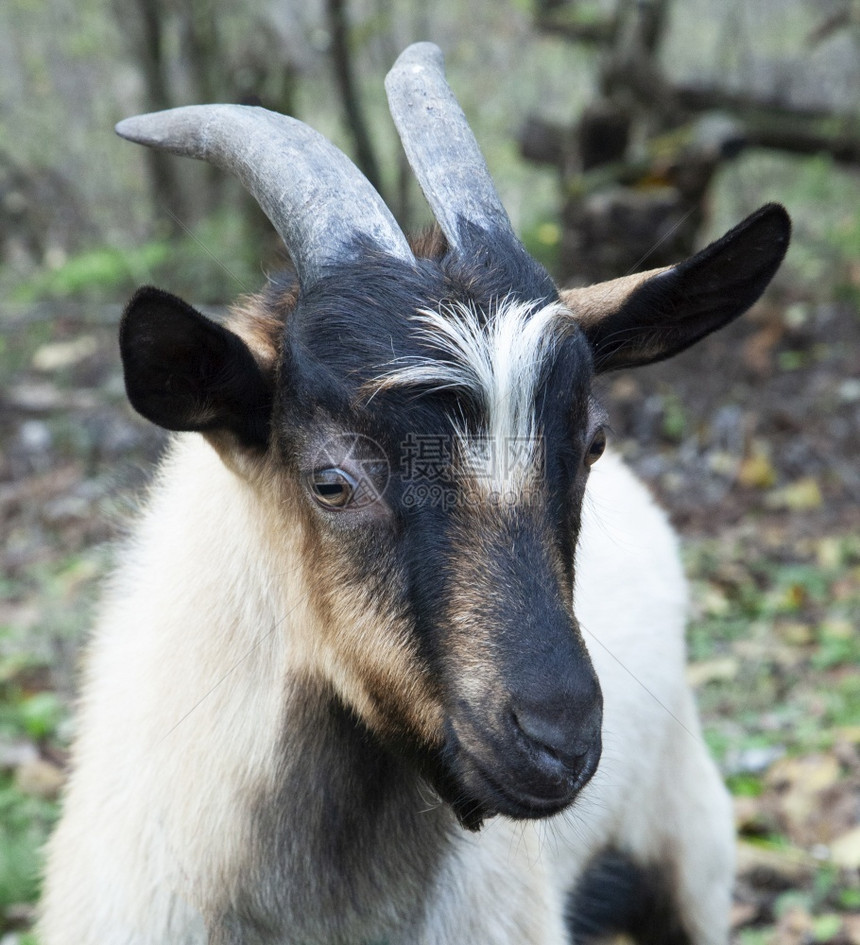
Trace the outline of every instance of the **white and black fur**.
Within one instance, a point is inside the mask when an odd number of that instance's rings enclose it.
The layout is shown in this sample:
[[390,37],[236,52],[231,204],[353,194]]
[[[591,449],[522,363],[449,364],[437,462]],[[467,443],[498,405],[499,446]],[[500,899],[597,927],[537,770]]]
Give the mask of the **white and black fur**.
[[[177,433],[105,596],[89,648],[64,813],[49,848],[39,933],[42,945],[559,945],[624,930],[643,943],[725,945],[732,881],[733,839],[729,799],[705,747],[684,671],[685,588],[675,536],[645,490],[615,456],[602,454],[604,415],[591,390],[596,374],[670,357],[742,313],[761,293],[785,254],[790,224],[782,207],[765,206],[717,242],[678,266],[561,293],[515,238],[444,82],[436,48],[421,43],[403,53],[389,87],[398,130],[443,231],[408,245],[343,156],[301,151],[309,177],[284,197],[286,169],[264,148],[269,136],[294,133],[266,114],[259,143],[252,109],[220,106],[147,116],[119,128],[131,138],[228,165],[252,188],[282,234],[299,270],[236,308],[228,327],[217,325],[168,293],[142,288],[124,312],[120,341],[129,398],[143,416]],[[433,490],[416,500],[403,449],[417,435],[447,445]],[[506,438],[523,447],[515,472],[492,459],[486,476],[474,470]],[[425,152],[451,130],[469,158]],[[308,187],[325,206],[296,223]],[[361,479],[379,488],[377,501],[356,501]],[[365,201],[374,202],[373,224],[362,225]],[[302,125],[302,150],[317,139]]]

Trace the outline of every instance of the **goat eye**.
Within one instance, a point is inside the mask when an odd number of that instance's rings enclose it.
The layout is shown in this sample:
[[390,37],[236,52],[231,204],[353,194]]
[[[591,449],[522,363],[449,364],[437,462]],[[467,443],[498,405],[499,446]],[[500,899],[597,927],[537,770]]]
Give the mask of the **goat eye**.
[[308,480],[310,490],[315,500],[322,506],[328,508],[343,508],[348,506],[353,498],[358,485],[354,478],[340,468],[329,468],[315,471],[309,475]]
[[591,467],[602,455],[606,447],[606,436],[605,431],[601,429],[594,436],[586,452],[585,459],[586,466]]

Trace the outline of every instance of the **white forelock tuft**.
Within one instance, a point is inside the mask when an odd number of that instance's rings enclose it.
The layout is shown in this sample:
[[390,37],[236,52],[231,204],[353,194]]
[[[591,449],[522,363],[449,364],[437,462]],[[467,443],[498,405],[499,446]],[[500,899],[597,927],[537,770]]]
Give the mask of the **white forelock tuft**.
[[[487,427],[477,439],[460,431],[460,443],[466,450],[466,461],[487,471],[495,487],[520,485],[525,471],[539,459],[536,420],[536,395],[540,380],[554,355],[557,342],[571,318],[569,310],[559,301],[542,306],[505,297],[493,306],[488,315],[463,302],[421,311],[414,316],[419,338],[444,353],[441,359],[430,355],[396,359],[372,386],[377,390],[419,386],[432,390],[458,388],[467,390],[482,404],[488,418]],[[510,463],[515,452],[516,463]]]

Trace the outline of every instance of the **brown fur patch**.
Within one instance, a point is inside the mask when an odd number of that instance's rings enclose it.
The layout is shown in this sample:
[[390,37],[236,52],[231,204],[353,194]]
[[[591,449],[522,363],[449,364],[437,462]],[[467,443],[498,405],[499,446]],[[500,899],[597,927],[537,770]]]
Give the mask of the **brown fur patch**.
[[671,267],[664,267],[630,275],[588,286],[560,290],[561,301],[571,312],[575,320],[586,330],[619,309],[634,291],[650,279]]
[[328,612],[332,617],[332,624],[325,629],[326,648],[331,658],[329,671],[345,701],[358,712],[369,728],[384,739],[417,739],[425,749],[438,746],[442,740],[443,709],[427,669],[418,658],[416,645],[408,621],[397,616],[389,603],[370,593],[357,582],[344,582],[336,563],[330,578],[341,579],[340,585],[329,586]]
[[[436,746],[442,741],[443,710],[434,682],[419,657],[410,624],[397,601],[399,578],[394,569],[370,577],[361,559],[372,550],[362,548],[362,542],[347,536],[319,521],[319,515],[302,493],[305,486],[281,470],[279,488],[281,505],[300,526],[301,581],[307,592],[307,606],[311,616],[304,645],[311,656],[310,671],[332,684],[345,704],[353,710],[371,730],[384,739],[417,739],[425,749]],[[272,541],[277,543],[277,529],[272,530]]]
[[413,252],[418,258],[440,259],[448,249],[448,241],[437,224],[433,224],[424,230],[407,238]]
[[[263,462],[237,454],[234,443],[209,437],[227,465],[269,495],[264,501],[300,526],[299,572],[289,578],[305,587],[311,619],[302,645],[312,672],[332,683],[345,703],[379,736],[418,738],[425,746],[438,745],[442,738],[442,707],[425,667],[421,666],[407,620],[398,615],[395,587],[390,590],[380,580],[371,592],[357,556],[363,554],[360,545],[323,524],[303,493],[305,488],[272,450]],[[232,310],[227,326],[245,341],[263,368],[270,373],[275,384],[285,325],[298,300],[298,286],[293,284],[272,301],[258,295],[241,300]],[[444,251],[444,238],[432,230],[417,240],[427,253]],[[275,519],[270,534],[273,552],[277,553],[280,531]],[[284,564],[295,569],[295,560]],[[396,585],[396,574],[387,576]]]
[[[298,297],[298,286],[296,282],[287,288],[276,298],[274,305],[269,305],[262,294],[250,295],[241,298],[232,306],[224,325],[243,340],[271,385],[276,385],[285,324],[296,304]],[[231,431],[205,431],[204,436],[217,452],[226,466],[242,478],[249,480],[258,479],[261,475],[270,478],[273,471],[278,475],[278,471],[271,468],[262,462],[259,454],[245,449]]]
[[282,348],[284,327],[298,300],[298,283],[293,283],[278,296],[273,304],[269,305],[262,295],[247,296],[237,301],[232,307],[226,323],[227,327],[238,335],[248,346],[264,371],[275,371]]

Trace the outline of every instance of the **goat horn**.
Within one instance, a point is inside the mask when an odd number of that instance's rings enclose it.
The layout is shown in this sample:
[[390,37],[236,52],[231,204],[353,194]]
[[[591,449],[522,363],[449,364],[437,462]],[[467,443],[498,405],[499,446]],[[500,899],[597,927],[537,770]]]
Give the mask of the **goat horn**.
[[435,44],[423,42],[411,45],[400,55],[386,78],[385,84],[390,110],[410,164],[441,228],[451,246],[462,253],[471,241],[468,223],[503,236],[519,243],[493,183],[487,166],[464,114],[445,79],[443,54]]
[[369,244],[412,265],[415,260],[405,237],[378,193],[349,159],[319,133],[298,120],[257,107],[234,105],[202,105],[182,107],[126,119],[116,125],[116,132],[125,139],[173,153],[201,159],[234,173],[257,201],[278,232],[292,258],[303,288],[316,282],[328,268],[356,256],[361,243]]

